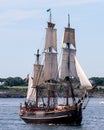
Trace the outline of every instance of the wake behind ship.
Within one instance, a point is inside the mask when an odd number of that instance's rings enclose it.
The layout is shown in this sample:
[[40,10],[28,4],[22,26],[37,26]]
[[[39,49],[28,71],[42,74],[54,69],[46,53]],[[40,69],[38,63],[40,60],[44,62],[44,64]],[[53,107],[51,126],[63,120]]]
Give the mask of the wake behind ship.
[[[70,28],[70,24],[69,15],[68,16],[68,26],[65,30],[63,40],[64,47],[62,49],[61,67],[58,66],[58,62],[57,37],[57,30],[55,29],[55,25],[56,24],[52,23],[51,12],[50,13],[50,20],[47,24],[46,32],[46,36],[44,52],[44,61],[41,65],[40,62],[40,57],[39,50],[37,50],[36,58],[36,62],[34,65],[34,75],[32,76],[29,75],[29,79],[27,95],[24,105],[20,104],[20,111],[19,115],[21,119],[23,119],[26,123],[43,124],[61,124],[76,125],[80,125],[82,120],[82,116],[83,104],[85,99],[88,98],[87,88],[93,88],[83,71],[77,59],[76,54],[75,34],[75,30],[72,28]],[[74,92],[75,84],[79,85],[79,82],[82,89],[78,89],[83,91],[83,95],[80,96],[82,97],[76,98]],[[65,94],[65,103],[61,104],[57,101],[60,96],[60,91],[62,88]],[[69,96],[72,101],[70,103],[69,98]],[[77,83],[74,83],[74,81],[77,81]],[[73,46],[73,50],[72,48],[71,46]]]

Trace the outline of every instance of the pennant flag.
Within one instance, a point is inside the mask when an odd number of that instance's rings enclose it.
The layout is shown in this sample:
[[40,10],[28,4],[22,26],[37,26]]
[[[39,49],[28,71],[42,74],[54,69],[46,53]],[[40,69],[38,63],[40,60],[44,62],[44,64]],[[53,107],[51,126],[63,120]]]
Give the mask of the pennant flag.
[[65,44],[62,42],[62,46],[63,48]]
[[50,7],[48,10],[47,8],[47,12],[50,12],[51,11]]
[[64,47],[65,43],[63,41],[63,36],[62,38],[62,47]]

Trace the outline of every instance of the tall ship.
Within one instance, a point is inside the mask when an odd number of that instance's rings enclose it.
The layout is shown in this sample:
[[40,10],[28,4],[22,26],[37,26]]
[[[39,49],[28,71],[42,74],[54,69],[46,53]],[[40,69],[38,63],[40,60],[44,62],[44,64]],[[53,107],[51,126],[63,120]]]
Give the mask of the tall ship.
[[[44,51],[44,54],[42,51],[42,55],[44,55],[43,62],[39,61],[41,56],[38,49],[36,55],[36,62],[34,65],[34,72],[33,77],[29,75],[28,84],[28,88],[27,95],[26,99],[23,104],[20,105],[20,110],[19,114],[20,118],[24,120],[26,123],[37,124],[61,124],[76,125],[80,125],[82,120],[82,116],[83,110],[86,106],[88,97],[88,93],[87,89],[91,89],[92,87],[91,83],[90,82],[86,76],[79,63],[76,56],[76,52],[75,33],[75,29],[71,28],[70,25],[70,17],[68,14],[68,25],[65,29],[62,43],[63,45],[62,50],[62,54],[61,59],[58,55],[57,42],[57,28],[56,30],[55,25],[52,21],[51,11],[50,14],[50,19],[48,23],[47,21],[46,35]],[[59,57],[59,61],[58,63],[58,59]]]

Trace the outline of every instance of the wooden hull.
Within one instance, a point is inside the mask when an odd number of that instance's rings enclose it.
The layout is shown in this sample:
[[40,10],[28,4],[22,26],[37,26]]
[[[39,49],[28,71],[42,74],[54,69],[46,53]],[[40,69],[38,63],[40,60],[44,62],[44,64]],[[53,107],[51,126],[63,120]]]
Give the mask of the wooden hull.
[[53,111],[47,111],[49,112],[43,111],[27,112],[21,113],[20,111],[20,118],[24,120],[26,123],[37,124],[63,124],[76,125],[80,125],[82,120],[82,113],[81,108],[79,112],[77,109],[72,109],[74,110],[63,110],[59,111],[61,110]]

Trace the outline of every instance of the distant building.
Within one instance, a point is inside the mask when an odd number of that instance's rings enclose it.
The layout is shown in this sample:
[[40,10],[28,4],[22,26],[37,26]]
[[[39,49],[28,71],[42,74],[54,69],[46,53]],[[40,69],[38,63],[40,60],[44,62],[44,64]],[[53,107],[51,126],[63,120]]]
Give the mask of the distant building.
[[0,82],[0,86],[4,85],[4,82]]

